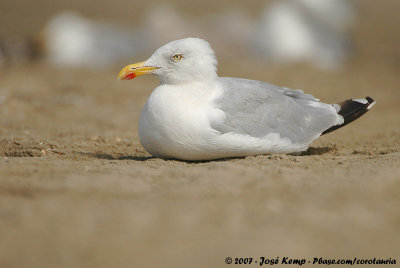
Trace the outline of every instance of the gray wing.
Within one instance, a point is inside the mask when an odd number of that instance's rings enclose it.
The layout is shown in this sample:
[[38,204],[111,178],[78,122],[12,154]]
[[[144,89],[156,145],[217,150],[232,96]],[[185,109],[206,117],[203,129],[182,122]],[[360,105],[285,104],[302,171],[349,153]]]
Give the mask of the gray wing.
[[251,80],[235,78],[227,78],[219,78],[219,82],[223,90],[223,94],[215,100],[215,105],[224,112],[226,118],[211,120],[211,127],[222,133],[233,133],[250,135],[254,137],[263,137],[270,133],[279,133],[281,137],[285,137],[296,143],[309,143],[318,136],[325,130],[338,123],[338,117],[337,112],[332,105],[321,103],[311,95],[305,93],[301,90],[293,90],[286,88],[276,86],[263,82]]

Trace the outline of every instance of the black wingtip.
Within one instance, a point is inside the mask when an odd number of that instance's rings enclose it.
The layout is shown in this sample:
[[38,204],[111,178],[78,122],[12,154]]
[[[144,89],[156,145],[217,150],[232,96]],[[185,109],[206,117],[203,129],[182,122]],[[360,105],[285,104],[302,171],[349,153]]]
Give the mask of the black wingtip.
[[368,96],[367,95],[366,100],[367,100],[369,105],[368,106],[367,108],[368,110],[374,106],[376,102],[375,101],[375,100]]
[[338,104],[340,107],[340,111],[339,109],[338,114],[342,116],[344,120],[344,122],[340,125],[336,125],[326,130],[322,133],[322,135],[326,134],[342,127],[348,124],[357,119],[369,111],[370,108],[375,105],[375,100],[368,96],[364,99],[354,99],[347,100]]

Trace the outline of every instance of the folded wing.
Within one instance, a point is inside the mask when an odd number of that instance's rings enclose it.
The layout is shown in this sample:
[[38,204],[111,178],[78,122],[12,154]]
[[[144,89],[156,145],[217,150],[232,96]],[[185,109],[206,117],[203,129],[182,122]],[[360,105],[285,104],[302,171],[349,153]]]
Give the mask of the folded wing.
[[261,138],[270,133],[278,133],[281,138],[286,138],[295,143],[301,144],[310,142],[314,139],[321,135],[322,132],[335,125],[343,123],[343,118],[337,114],[338,107],[320,102],[311,95],[307,94],[300,90],[293,90],[286,88],[276,86],[263,82],[251,80],[235,78],[219,78],[220,85],[223,90],[223,94],[215,100],[216,107],[225,113],[223,118],[216,118],[211,120],[211,127],[223,134],[228,133],[232,133],[246,135]]

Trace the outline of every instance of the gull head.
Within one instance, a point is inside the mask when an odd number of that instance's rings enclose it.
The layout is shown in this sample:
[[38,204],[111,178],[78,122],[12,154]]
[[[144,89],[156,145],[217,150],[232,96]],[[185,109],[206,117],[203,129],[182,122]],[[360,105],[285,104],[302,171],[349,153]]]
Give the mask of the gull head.
[[130,80],[138,76],[146,74],[155,74],[159,79],[161,84],[182,84],[192,82],[205,82],[217,78],[217,61],[214,52],[207,41],[197,38],[186,38],[184,39],[176,40],[166,44],[158,49],[156,51],[148,60],[126,66],[120,72],[118,77],[122,80]]

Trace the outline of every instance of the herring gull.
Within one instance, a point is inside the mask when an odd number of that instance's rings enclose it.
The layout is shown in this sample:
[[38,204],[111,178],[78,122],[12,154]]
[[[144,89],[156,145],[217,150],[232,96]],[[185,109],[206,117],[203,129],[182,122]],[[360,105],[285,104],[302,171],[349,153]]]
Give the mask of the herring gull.
[[347,100],[338,104],[326,104],[300,90],[293,90],[263,82],[239,78],[217,77],[217,62],[214,52],[207,41],[196,38],[186,38],[171,42],[161,47],[146,61],[125,66],[118,75],[121,80],[129,80],[144,74],[155,74],[161,83],[151,94],[141,113],[139,124],[139,134],[140,142],[147,151],[154,156],[166,159],[170,158],[186,160],[203,160],[275,153],[294,153],[307,150],[310,143],[320,136],[343,126],[356,119],[368,111],[376,102],[371,98]]

